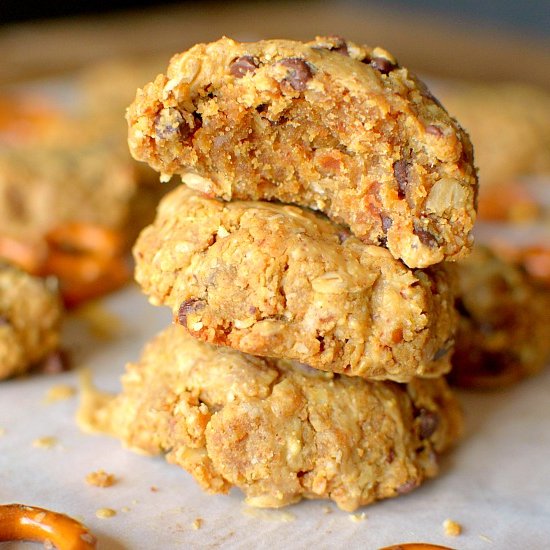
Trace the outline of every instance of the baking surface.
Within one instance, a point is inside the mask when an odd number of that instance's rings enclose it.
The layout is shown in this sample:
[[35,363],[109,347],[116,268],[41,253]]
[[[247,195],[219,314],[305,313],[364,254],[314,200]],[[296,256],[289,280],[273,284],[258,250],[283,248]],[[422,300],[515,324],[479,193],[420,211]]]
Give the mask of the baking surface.
[[[344,513],[325,501],[308,501],[280,510],[256,510],[244,506],[240,492],[235,490],[228,496],[210,496],[203,493],[188,474],[158,457],[142,456],[123,449],[117,439],[81,434],[74,420],[79,396],[49,404],[44,400],[49,389],[64,383],[78,389],[79,377],[76,371],[54,375],[37,375],[5,382],[0,385],[0,427],[5,430],[0,439],[0,502],[32,504],[72,515],[84,522],[99,537],[100,547],[107,550],[177,548],[187,544],[194,548],[331,548],[358,547],[373,549],[390,544],[421,541],[461,548],[544,548],[550,539],[550,496],[547,483],[550,478],[550,370],[507,390],[489,393],[459,392],[467,418],[467,435],[458,448],[443,459],[442,475],[409,495],[362,508],[355,514]],[[65,330],[67,346],[75,356],[75,368],[88,367],[98,388],[116,392],[125,361],[136,360],[145,341],[170,323],[169,309],[152,307],[134,286],[103,300],[94,315],[70,317]],[[115,475],[120,481],[110,488],[92,487],[85,482],[85,475],[100,468]],[[111,338],[94,336],[92,318],[110,317]],[[463,525],[464,533],[456,539],[443,535],[442,522],[449,517]],[[35,447],[32,442],[41,437],[55,437],[58,443],[52,448]],[[95,511],[104,507],[115,509],[116,517],[97,519]],[[0,543],[1,549],[37,548],[29,543]],[[200,530],[192,527],[197,517],[203,520]]]

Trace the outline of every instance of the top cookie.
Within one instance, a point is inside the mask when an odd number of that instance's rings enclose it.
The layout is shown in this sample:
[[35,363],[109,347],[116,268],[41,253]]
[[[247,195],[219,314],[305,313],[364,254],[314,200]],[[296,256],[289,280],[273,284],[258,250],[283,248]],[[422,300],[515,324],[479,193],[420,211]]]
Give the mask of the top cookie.
[[172,58],[166,75],[160,75],[140,91],[127,113],[130,149],[135,158],[149,163],[165,180],[177,173],[189,187],[226,199],[277,200],[323,211],[336,222],[347,224],[355,234],[368,244],[386,245],[394,257],[402,259],[409,267],[425,267],[447,259],[455,260],[466,254],[471,245],[470,232],[474,223],[477,186],[472,150],[468,136],[421,83],[383,49],[360,46],[331,36],[306,43],[282,40],[241,43],[225,38],[211,44],[200,44]]

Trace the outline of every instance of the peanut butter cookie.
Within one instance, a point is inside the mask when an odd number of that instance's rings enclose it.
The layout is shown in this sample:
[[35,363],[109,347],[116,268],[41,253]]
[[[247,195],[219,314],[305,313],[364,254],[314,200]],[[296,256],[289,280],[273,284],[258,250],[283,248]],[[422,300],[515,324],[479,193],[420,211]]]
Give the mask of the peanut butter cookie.
[[48,287],[45,281],[31,276],[10,265],[0,262],[0,380],[22,373],[36,365],[57,349],[59,342],[62,307],[57,292]]
[[343,510],[350,511],[377,500],[407,493],[438,472],[437,455],[448,449],[458,438],[462,429],[462,417],[459,405],[443,380],[415,380],[406,386],[390,382],[375,382],[320,372],[297,363],[255,357],[224,348],[218,348],[193,339],[180,326],[171,326],[149,343],[138,363],[129,365],[123,379],[123,392],[98,408],[90,407],[85,395],[79,415],[80,424],[86,429],[107,432],[120,438],[128,447],[152,454],[167,453],[167,460],[188,470],[207,492],[226,494],[233,485],[244,491],[248,505],[262,507],[281,507],[303,499],[332,499]]
[[455,351],[452,359],[453,367],[450,377],[453,382],[459,385],[484,389],[508,385],[541,370],[550,358],[550,291],[543,288],[520,268],[499,258],[487,247],[476,246],[472,255],[457,264],[459,291],[457,307],[460,316]]
[[255,201],[226,202],[210,198],[181,185],[164,198],[159,207],[156,222],[143,231],[135,245],[136,279],[153,303],[169,305],[178,320],[193,336],[217,345],[229,346],[250,354],[296,360],[319,369],[374,379],[389,379],[405,383],[415,376],[435,377],[448,371],[456,319],[451,283],[445,266],[434,266],[424,271],[409,269],[382,247],[367,245],[323,216],[299,207]]
[[470,232],[474,223],[477,186],[471,145],[467,135],[423,85],[386,50],[357,45],[333,36],[304,43],[279,39],[244,44],[225,38],[213,43],[197,45],[172,59],[166,73],[141,89],[127,112],[130,150],[136,159],[147,162],[166,179],[177,173],[188,186],[224,199],[275,200],[321,210],[336,222],[349,226],[355,235],[368,244],[383,245],[412,268],[425,267],[446,259],[455,260],[466,254],[472,243]]

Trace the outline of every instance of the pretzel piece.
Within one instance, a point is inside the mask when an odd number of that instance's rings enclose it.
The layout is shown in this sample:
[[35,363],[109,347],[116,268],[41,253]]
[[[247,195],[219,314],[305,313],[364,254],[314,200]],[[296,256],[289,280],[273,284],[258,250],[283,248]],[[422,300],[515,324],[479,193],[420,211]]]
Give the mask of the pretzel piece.
[[46,234],[46,240],[51,247],[62,250],[96,254],[105,257],[113,257],[119,255],[122,251],[124,243],[121,233],[112,229],[93,224],[80,222],[68,222],[58,226]]
[[59,550],[92,550],[97,548],[97,540],[84,525],[69,516],[41,508],[19,504],[0,505],[0,541],[6,541],[25,540],[43,542],[49,541]]

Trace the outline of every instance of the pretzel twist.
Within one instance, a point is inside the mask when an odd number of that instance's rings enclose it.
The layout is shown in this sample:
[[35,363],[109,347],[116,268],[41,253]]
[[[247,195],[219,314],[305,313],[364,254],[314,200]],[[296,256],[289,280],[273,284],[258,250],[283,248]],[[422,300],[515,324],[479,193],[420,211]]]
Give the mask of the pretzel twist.
[[0,505],[0,541],[20,541],[24,540],[42,542],[50,541],[58,550],[91,550],[96,549],[97,543],[96,539],[83,524],[66,515],[41,508],[19,504]]

